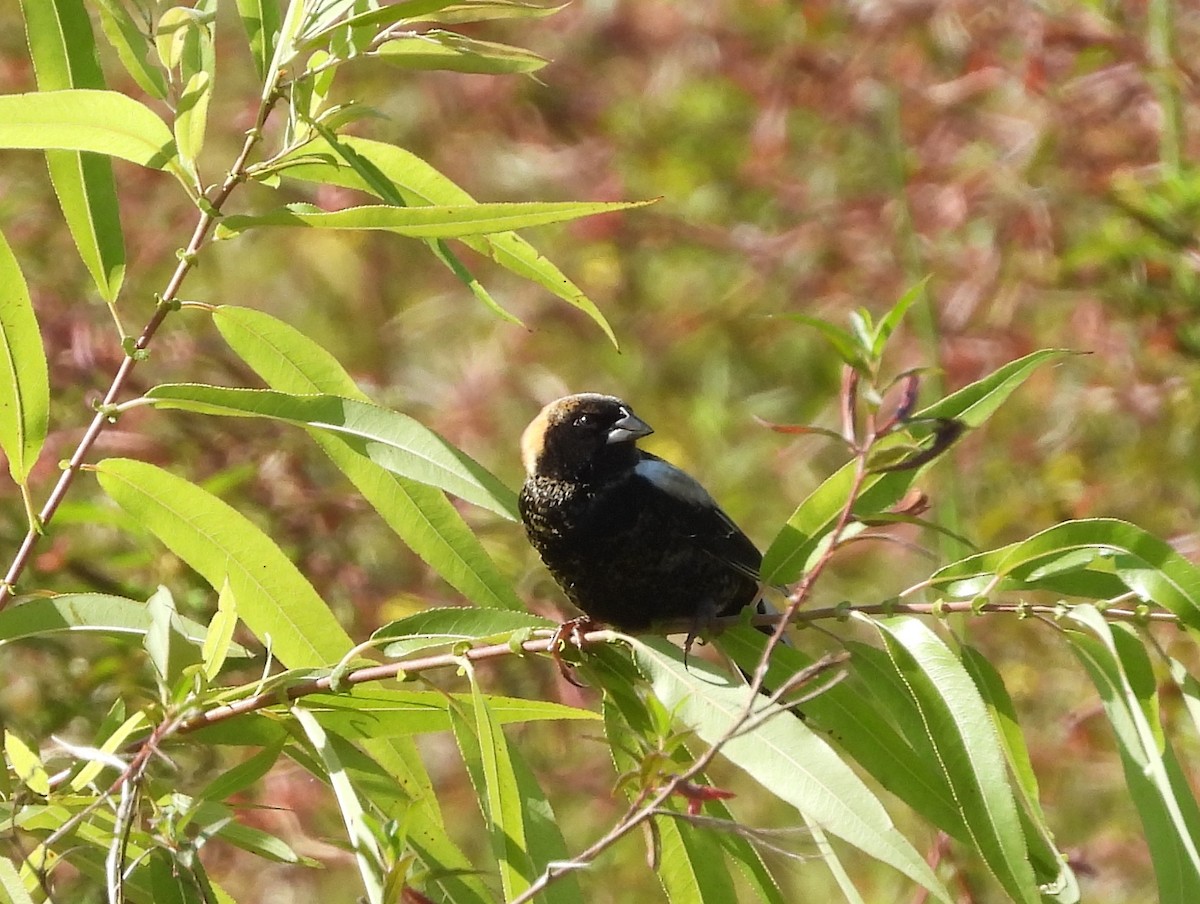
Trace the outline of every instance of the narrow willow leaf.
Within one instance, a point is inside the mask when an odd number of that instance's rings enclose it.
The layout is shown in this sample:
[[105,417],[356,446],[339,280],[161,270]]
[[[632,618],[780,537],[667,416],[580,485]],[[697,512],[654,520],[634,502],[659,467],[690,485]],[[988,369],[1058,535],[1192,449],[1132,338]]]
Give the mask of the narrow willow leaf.
[[865,903],[825,833],[818,825],[806,820],[809,829],[813,834],[814,839],[821,856],[848,904],[865,904]]
[[383,858],[377,842],[366,821],[363,806],[353,785],[345,771],[335,748],[315,718],[301,707],[293,706],[291,710],[324,765],[328,779],[334,791],[347,833],[347,838],[355,858],[369,904],[383,904]]
[[236,0],[237,9],[248,39],[252,57],[260,80],[265,80],[274,51],[275,37],[281,28],[281,14],[278,0]]
[[353,450],[391,472],[449,492],[511,520],[516,520],[515,495],[483,467],[428,428],[406,415],[354,399],[327,395],[299,395],[269,390],[236,389],[195,384],[163,384],[148,391],[145,397],[156,405],[216,415],[261,417],[325,431],[339,437]]
[[[776,796],[794,806],[823,829],[903,873],[947,903],[951,898],[925,861],[893,824],[876,796],[821,738],[796,717],[773,717],[757,726],[753,732],[732,738],[722,748],[722,754]],[[722,741],[747,707],[748,688],[733,681],[730,676],[694,660],[685,668],[680,650],[663,638],[625,638],[631,644],[638,667],[653,683],[655,696],[681,721],[709,744]],[[785,710],[763,703],[764,710],[782,715]]]
[[1038,784],[1024,736],[1017,721],[1016,710],[998,671],[979,651],[970,646],[963,646],[960,652],[961,659],[987,706],[998,732],[1010,772],[1015,779],[1024,816],[1024,833],[1029,849],[1029,857],[1044,896],[1050,896],[1059,904],[1078,901],[1080,896],[1077,878],[1069,864],[1067,855],[1058,848],[1040,801]]
[[164,122],[148,108],[123,94],[111,91],[84,89],[0,95],[0,148],[45,150],[50,149],[88,151],[120,158],[152,169],[169,170],[182,178],[173,137]]
[[194,5],[190,9],[195,19],[195,25],[184,32],[184,41],[179,66],[180,80],[186,87],[198,73],[207,73],[210,83],[208,91],[212,90],[211,82],[215,81],[216,71],[215,27],[218,0],[193,0]]
[[871,349],[872,355],[877,358],[883,354],[887,341],[902,321],[910,307],[918,300],[926,298],[926,288],[929,281],[928,275],[904,293],[887,312],[882,318],[874,334]]
[[[217,228],[217,238],[226,238],[251,228],[279,226],[359,230],[382,230],[417,238],[457,238],[558,223],[595,215],[640,207],[652,202],[529,202],[402,208],[386,205],[371,205],[334,211],[324,211],[311,206],[298,204],[259,215],[232,215],[223,218]],[[0,128],[0,140],[5,135]]]
[[[445,731],[451,727],[447,711],[454,701],[461,705],[473,705],[473,697],[462,694],[448,695],[432,691],[382,690],[356,686],[350,694],[319,694],[306,697],[306,708],[328,729],[349,740],[372,738],[398,738],[416,734]],[[498,724],[569,720],[591,721],[599,718],[592,711],[549,701],[488,695],[486,702]]]
[[1068,616],[1082,630],[1066,632],[1074,651],[1094,682],[1115,735],[1129,789],[1140,816],[1159,887],[1159,900],[1165,904],[1185,904],[1200,898],[1200,808],[1159,721],[1157,683],[1145,647],[1132,628],[1119,624],[1109,624],[1092,605],[1074,606]]
[[211,79],[208,72],[200,71],[191,76],[178,102],[174,129],[176,142],[183,165],[193,174],[197,173],[196,162],[204,143],[211,89]]
[[22,882],[19,874],[12,861],[5,857],[0,857],[0,891],[4,896],[7,904],[34,904],[32,897]]
[[174,686],[186,668],[200,661],[200,651],[183,637],[178,615],[173,598],[166,587],[160,586],[147,602],[151,623],[144,639],[143,645],[163,685],[169,688]]
[[[310,435],[401,539],[452,586],[471,601],[486,608],[524,610],[524,605],[457,511],[439,490],[397,476],[363,457],[337,439],[315,430]],[[369,401],[332,355],[293,327],[265,313],[249,309],[224,306],[214,311],[213,318],[226,341],[253,370],[275,389],[299,393],[321,392]]]
[[[355,13],[333,23],[333,27],[341,29],[348,28],[369,30],[372,34],[401,23],[433,22],[452,23],[473,22],[506,18],[540,18],[558,12],[563,6],[548,7],[514,0],[401,0],[386,6]],[[311,30],[305,33],[306,44],[311,45],[331,34],[326,22],[321,31]]]
[[[1200,569],[1174,550],[1170,545],[1133,524],[1115,519],[1088,519],[1064,522],[1017,543],[963,559],[936,571],[930,581],[940,590],[954,596],[973,597],[990,585],[1002,590],[1041,585],[1045,575],[1053,575],[1058,592],[1084,596],[1095,586],[1084,569],[1100,567],[1144,601],[1158,604],[1174,613],[1185,625],[1200,629]],[[1077,575],[1081,581],[1073,594],[1071,582]]]
[[[836,523],[853,482],[855,464],[851,461],[832,475],[802,502],[772,542],[764,555],[762,574],[768,583],[791,583],[802,574],[821,540]],[[959,420],[969,427],[978,427],[1043,363],[1073,353],[1061,350],[1043,350],[1009,363],[977,382],[955,392],[914,415],[914,419],[943,418]],[[854,514],[862,516],[882,512],[900,499],[922,469],[871,474],[867,477],[854,507]]]
[[159,18],[155,28],[155,44],[159,59],[165,69],[171,70],[179,66],[183,56],[189,30],[199,27],[201,15],[198,11],[188,7],[176,6],[167,9]]
[[[102,594],[83,593],[34,598],[0,611],[0,645],[12,641],[67,632],[144,636],[150,625],[150,618],[144,601]],[[206,636],[206,627],[181,615],[181,621],[185,635],[192,643],[204,643]],[[251,654],[239,644],[232,643],[228,654],[244,658]]]
[[106,459],[95,466],[103,490],[216,589],[228,580],[238,601],[241,620],[262,641],[270,645],[274,656],[288,667],[322,665],[338,661],[353,644],[314,589],[273,541],[247,518],[201,488],[152,465],[128,459]]
[[[144,711],[138,711],[128,717],[107,736],[98,748],[103,752],[115,757],[133,735],[150,728],[149,719]],[[71,779],[70,788],[75,792],[81,792],[96,778],[106,766],[100,759],[92,759]]]
[[166,78],[162,70],[148,61],[148,54],[152,47],[149,37],[140,30],[121,0],[98,0],[101,27],[126,71],[145,92],[163,101],[169,93]]
[[[53,185],[70,232],[82,259],[103,299],[111,304],[117,297],[125,274],[125,253],[115,186],[110,161],[104,158],[67,151],[47,151],[47,161]],[[21,0],[39,90],[44,92],[68,89],[104,89],[105,83],[97,59],[91,23],[82,0]]]
[[1027,852],[1018,811],[1006,774],[1004,758],[995,726],[973,681],[950,649],[922,621],[908,617],[882,620],[862,619],[877,628],[899,677],[908,688],[921,715],[928,738],[969,832],[975,848],[1012,899],[1035,904],[1040,901],[1038,886]]
[[863,349],[854,335],[843,329],[820,318],[798,313],[787,313],[780,316],[800,323],[818,330],[845,364],[860,369],[867,367]]
[[398,68],[414,70],[446,70],[464,73],[497,74],[514,74],[534,72],[544,67],[550,61],[531,52],[515,46],[469,38],[450,32],[434,30],[417,35],[410,35],[387,41],[369,55]]
[[499,609],[480,609],[472,607],[455,607],[430,609],[380,627],[371,635],[374,641],[395,639],[383,649],[386,656],[397,658],[430,647],[470,642],[497,641],[518,631],[537,627],[550,628],[555,626],[551,620],[522,612]]
[[24,484],[40,452],[48,430],[49,404],[48,368],[40,333],[26,284],[16,259],[4,236],[0,232],[0,447],[8,459],[9,471],[15,483]]
[[696,828],[682,819],[663,815],[655,820],[660,845],[657,875],[670,902],[695,902],[699,904],[726,904],[737,900],[736,890],[720,844],[713,831]]
[[515,0],[462,0],[464,1],[441,5],[444,9],[422,16],[409,16],[415,21],[431,21],[449,24],[455,24],[500,19],[542,18],[553,14],[565,8],[566,4],[555,6],[547,6]]
[[1170,673],[1178,688],[1188,713],[1193,723],[1193,730],[1200,731],[1200,682],[1191,674],[1183,663],[1172,657],[1168,657],[1168,661]]
[[496,858],[505,900],[510,900],[527,890],[535,877],[526,831],[525,821],[507,741],[478,690],[473,668],[468,664],[465,669],[471,681],[473,699],[466,707],[452,706],[449,711],[457,743],[481,809],[487,829],[493,854]]
[[[326,139],[313,142],[295,152],[280,165],[311,158],[315,154],[329,161],[288,166],[284,173],[292,178],[359,189],[390,203],[414,206],[475,204],[470,194],[420,158],[401,148],[381,142],[349,136],[338,136],[333,145]],[[592,300],[535,248],[515,232],[508,231],[459,239],[470,248],[489,257],[513,273],[535,282],[584,313],[599,325],[615,346],[616,340],[611,328]]]
[[278,80],[273,76],[289,66],[297,54],[297,40],[300,36],[307,17],[306,0],[289,0],[288,5],[279,28],[278,37],[275,41],[274,51],[266,70],[263,98],[265,101],[278,84]]
[[220,589],[217,604],[217,611],[211,620],[201,649],[204,675],[210,682],[216,678],[228,657],[237,620],[236,598],[227,579]]
[[50,794],[49,777],[37,753],[20,738],[8,729],[4,729],[4,751],[9,764],[21,782],[35,794],[45,797]]
[[969,428],[977,427],[987,420],[1011,394],[1023,384],[1037,368],[1046,363],[1079,353],[1064,349],[1043,349],[1008,363],[978,381],[954,392],[917,413],[914,418],[953,418],[962,422]]
[[283,752],[284,744],[282,740],[278,743],[273,744],[238,764],[226,770],[206,785],[197,795],[198,800],[220,802],[252,786],[269,772]]

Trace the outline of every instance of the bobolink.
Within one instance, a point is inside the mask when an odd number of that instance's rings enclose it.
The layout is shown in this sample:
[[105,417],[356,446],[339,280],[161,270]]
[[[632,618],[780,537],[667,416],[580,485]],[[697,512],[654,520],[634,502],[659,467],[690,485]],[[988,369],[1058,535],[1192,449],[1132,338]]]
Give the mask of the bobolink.
[[519,498],[519,508],[530,541],[570,600],[589,617],[626,631],[638,631],[660,621],[690,619],[694,633],[713,617],[734,614],[759,599],[761,553],[696,480],[667,461],[639,449],[635,442],[653,431],[620,398],[585,392],[548,403],[524,431],[520,446],[527,477]]

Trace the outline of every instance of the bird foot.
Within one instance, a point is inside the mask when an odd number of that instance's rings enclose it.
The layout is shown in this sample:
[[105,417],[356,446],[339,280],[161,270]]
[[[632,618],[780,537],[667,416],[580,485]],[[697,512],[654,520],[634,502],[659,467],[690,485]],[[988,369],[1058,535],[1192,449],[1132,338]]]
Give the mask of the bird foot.
[[549,650],[563,678],[569,683],[580,688],[587,687],[574,676],[574,668],[562,658],[562,649],[565,643],[569,643],[582,651],[584,634],[596,627],[598,623],[585,615],[566,621],[558,626],[550,637]]
[[684,668],[687,668],[688,660],[692,647],[697,640],[703,641],[704,633],[711,629],[713,621],[718,615],[717,606],[711,601],[707,601],[697,609],[693,617],[690,631],[685,640],[683,650],[684,654],[683,659]]

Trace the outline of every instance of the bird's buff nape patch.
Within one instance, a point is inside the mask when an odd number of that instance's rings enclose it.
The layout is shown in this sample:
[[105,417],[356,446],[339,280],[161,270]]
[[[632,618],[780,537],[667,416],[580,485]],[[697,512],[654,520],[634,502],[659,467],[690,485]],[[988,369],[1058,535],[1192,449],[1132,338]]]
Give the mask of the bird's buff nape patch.
[[533,477],[537,471],[538,462],[544,449],[546,431],[550,421],[550,411],[556,403],[551,403],[545,407],[541,411],[526,428],[521,437],[521,459],[527,476]]

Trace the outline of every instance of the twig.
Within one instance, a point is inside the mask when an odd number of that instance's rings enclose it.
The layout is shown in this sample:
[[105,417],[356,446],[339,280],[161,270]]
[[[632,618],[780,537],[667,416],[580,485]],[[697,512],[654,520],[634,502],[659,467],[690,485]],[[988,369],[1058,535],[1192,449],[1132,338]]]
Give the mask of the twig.
[[[179,725],[174,734],[186,734],[229,719],[318,693],[335,692],[335,688],[406,677],[437,670],[460,667],[462,658],[476,662],[526,654],[551,654],[552,639],[548,636],[524,641],[518,650],[508,643],[497,643],[470,648],[462,653],[441,653],[351,670],[337,678],[331,675],[301,681],[282,689],[264,691],[186,718]],[[970,601],[923,604],[886,603],[836,606],[793,613],[790,623],[812,623],[828,620],[846,620],[854,612],[870,615],[912,614],[937,616],[964,613],[1002,613],[1023,616],[1061,616],[1068,607],[1060,605],[1035,605],[1023,603],[979,603]],[[1174,613],[1156,610],[1146,612],[1123,608],[1103,609],[1104,618],[1113,621],[1179,623]],[[579,645],[583,648],[612,641],[613,633],[607,630],[594,630],[579,636]],[[784,614],[753,616],[751,625],[765,627],[785,623]],[[689,619],[658,626],[663,633],[686,633],[695,626]],[[713,620],[714,629],[742,624],[740,616],[728,616]]]

